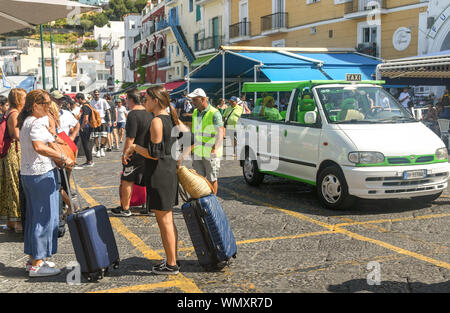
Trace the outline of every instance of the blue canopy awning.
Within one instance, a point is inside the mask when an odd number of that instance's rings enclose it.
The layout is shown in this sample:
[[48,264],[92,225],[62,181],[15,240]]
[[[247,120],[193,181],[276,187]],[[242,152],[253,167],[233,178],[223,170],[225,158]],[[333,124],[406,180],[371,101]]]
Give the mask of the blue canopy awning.
[[292,81],[315,80],[326,80],[329,78],[322,73],[319,69],[308,66],[301,67],[264,67],[260,69],[268,79],[273,82],[280,81]]
[[[286,51],[273,50],[269,51],[247,50],[232,49],[232,47],[218,53],[206,63],[192,71],[188,76],[190,82],[189,89],[202,88],[209,94],[220,95],[225,84],[225,94],[235,89],[237,84],[250,81],[263,82],[317,80],[346,80],[345,74],[362,74],[362,80],[373,80],[376,67],[382,61],[353,52],[335,52],[307,53],[299,52],[293,53]],[[223,59],[225,63],[225,72],[223,76]],[[179,89],[172,92],[179,92]]]

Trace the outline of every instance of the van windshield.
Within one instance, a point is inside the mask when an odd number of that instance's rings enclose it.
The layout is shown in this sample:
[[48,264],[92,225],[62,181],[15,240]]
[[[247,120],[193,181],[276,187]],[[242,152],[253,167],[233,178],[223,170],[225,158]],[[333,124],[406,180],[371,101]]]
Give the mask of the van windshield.
[[416,121],[409,111],[402,106],[394,97],[381,87],[359,86],[350,85],[339,87],[315,87],[316,90],[327,118],[330,123],[339,124],[399,123],[416,122]]

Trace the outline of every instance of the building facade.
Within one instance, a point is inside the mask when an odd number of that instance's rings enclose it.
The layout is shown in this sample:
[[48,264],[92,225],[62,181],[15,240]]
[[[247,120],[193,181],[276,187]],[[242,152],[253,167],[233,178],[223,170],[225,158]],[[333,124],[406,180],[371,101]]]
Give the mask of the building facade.
[[119,90],[121,85],[124,81],[123,61],[125,46],[125,22],[121,21],[110,21],[108,24],[101,28],[96,26],[94,28],[94,38],[99,43],[97,50],[102,50],[106,51],[105,60],[105,66],[110,69],[111,78],[108,82],[108,89],[111,89],[115,91]]
[[[130,66],[134,73],[134,82],[152,84],[179,81],[183,80],[191,69],[199,65],[209,57],[215,54],[221,46],[229,43],[228,38],[230,15],[230,0],[160,0],[149,2],[142,12],[140,22],[133,20],[133,22],[140,25],[139,33],[135,35],[133,43],[126,39],[125,53],[129,54]],[[127,27],[127,20],[134,19],[126,15],[125,20],[126,33],[124,38],[131,38],[132,31]]]
[[141,14],[129,14],[124,17],[124,43],[125,45],[123,53],[123,82],[131,83],[135,81],[134,69],[132,66],[135,61],[133,45],[136,37],[140,34],[141,24]]
[[[393,59],[417,55],[442,49],[444,42],[449,42],[448,34],[450,30],[448,9],[450,1],[434,0],[430,1],[416,0],[269,0],[265,1],[251,0],[231,0],[231,12],[230,41],[232,45],[249,46],[323,47],[330,48],[354,48],[363,53],[386,59]],[[430,32],[433,26],[440,34],[441,39],[436,41],[430,39]]]

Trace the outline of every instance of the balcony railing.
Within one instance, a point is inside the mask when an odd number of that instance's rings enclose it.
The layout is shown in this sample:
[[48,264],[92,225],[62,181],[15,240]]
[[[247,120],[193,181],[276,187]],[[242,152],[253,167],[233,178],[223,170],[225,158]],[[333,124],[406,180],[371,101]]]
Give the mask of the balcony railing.
[[240,22],[229,26],[231,27],[230,28],[230,38],[232,38],[250,36],[250,22]]
[[274,30],[278,30],[282,28],[287,28],[288,26],[288,13],[284,12],[279,12],[277,13],[261,17],[261,32],[271,31]]
[[357,52],[376,57],[378,57],[377,45],[376,42],[370,42],[366,43],[359,43],[356,48]]
[[224,36],[222,36],[216,35],[218,36],[213,36],[205,38],[199,39],[195,42],[195,52],[199,51],[213,49],[217,49],[221,46],[224,41]]
[[156,24],[156,31],[159,31],[166,28],[170,26],[167,20],[164,19],[159,21]]
[[198,39],[195,43],[195,51],[199,51],[213,49],[218,49],[222,44],[224,42],[225,36],[212,36],[210,37]]
[[159,68],[165,67],[169,65],[171,63],[169,63],[167,58],[160,58],[159,60],[158,58],[157,64]]
[[387,0],[353,0],[345,4],[345,14],[349,14],[353,13],[370,11],[378,8],[383,9],[387,8],[386,4]]

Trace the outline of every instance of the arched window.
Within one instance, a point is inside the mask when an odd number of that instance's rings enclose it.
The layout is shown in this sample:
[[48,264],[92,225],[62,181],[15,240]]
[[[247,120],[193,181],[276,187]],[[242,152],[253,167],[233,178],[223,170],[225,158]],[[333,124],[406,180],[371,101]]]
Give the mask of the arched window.
[[135,60],[137,61],[139,60],[141,55],[141,50],[139,46],[136,50]]
[[162,52],[163,48],[163,43],[164,45],[163,38],[164,37],[158,37],[156,41],[156,47],[155,52],[159,53]]
[[153,41],[152,40],[149,44],[148,54],[151,56],[153,56],[155,51],[154,52],[155,48],[155,42]]

